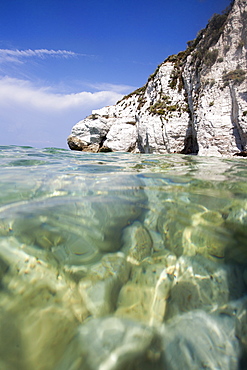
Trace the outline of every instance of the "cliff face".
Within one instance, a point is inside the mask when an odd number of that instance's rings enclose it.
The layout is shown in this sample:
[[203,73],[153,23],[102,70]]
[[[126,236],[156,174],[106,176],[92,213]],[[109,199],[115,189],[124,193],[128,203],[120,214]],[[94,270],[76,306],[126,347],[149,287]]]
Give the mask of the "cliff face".
[[167,58],[149,78],[145,86],[126,96],[115,105],[93,111],[92,115],[77,123],[73,128],[68,140],[69,147],[74,150],[143,152],[148,153],[179,153],[221,156],[247,152],[247,5],[246,0],[235,0],[225,13],[213,16],[205,29],[201,30],[196,39],[188,42],[188,47],[185,51]]

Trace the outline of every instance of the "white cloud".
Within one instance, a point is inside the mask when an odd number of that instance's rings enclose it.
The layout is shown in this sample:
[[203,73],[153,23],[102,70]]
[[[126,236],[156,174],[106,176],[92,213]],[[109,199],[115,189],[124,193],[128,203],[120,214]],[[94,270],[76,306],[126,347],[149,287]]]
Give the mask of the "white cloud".
[[136,89],[136,87],[128,85],[119,84],[119,85],[107,83],[95,83],[93,84],[88,84],[88,86],[94,89],[99,90],[104,90],[117,92],[122,94],[126,94]]
[[43,59],[49,57],[59,57],[64,58],[75,57],[79,55],[86,56],[88,55],[84,54],[78,54],[74,52],[65,50],[56,50],[40,49],[30,50],[32,49],[22,50],[0,49],[0,63],[10,62],[19,63],[23,63],[23,59],[32,57],[41,58]]
[[67,109],[85,106],[83,107],[91,106],[92,103],[98,105],[107,101],[111,104],[122,95],[116,91],[110,90],[99,91],[94,93],[88,92],[84,92],[69,94],[57,94],[53,93],[51,88],[47,87],[37,88],[33,86],[30,82],[23,80],[16,79],[8,77],[0,78],[0,103],[1,105],[9,103],[31,107],[35,109],[43,111],[44,109],[48,112],[54,112],[58,111],[60,112]]
[[13,144],[20,145],[28,145],[42,147],[46,146],[67,147],[66,139],[70,132],[73,125],[80,120],[91,113],[92,110],[113,104],[123,96],[117,91],[111,91],[107,90],[94,92],[83,92],[71,94],[59,94],[53,93],[51,88],[47,87],[38,88],[34,86],[28,81],[5,77],[0,80],[0,145],[9,145]]

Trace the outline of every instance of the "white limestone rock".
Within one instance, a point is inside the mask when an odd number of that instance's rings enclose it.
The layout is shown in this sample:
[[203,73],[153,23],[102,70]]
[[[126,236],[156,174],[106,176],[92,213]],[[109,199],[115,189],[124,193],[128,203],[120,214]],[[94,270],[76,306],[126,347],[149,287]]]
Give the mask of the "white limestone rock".
[[104,145],[113,151],[125,151],[129,152],[133,149],[135,148],[136,138],[136,130],[135,126],[131,124],[121,123],[112,126],[107,135],[106,142],[105,140]]
[[98,115],[92,115],[79,122],[74,126],[72,130],[71,135],[78,137],[83,141],[89,144],[96,143],[100,142],[105,135],[106,135],[109,130],[110,126],[108,120]]
[[187,50],[176,55],[168,57],[149,78],[146,85],[125,97],[115,105],[92,111],[92,115],[81,121],[73,127],[68,143],[71,149],[88,150],[76,144],[76,138],[89,144],[99,144],[95,151],[105,150],[150,153],[178,153],[220,156],[237,154],[246,154],[247,146],[247,61],[246,57],[247,45],[246,23],[247,19],[247,5],[245,0],[235,0],[231,9],[224,14],[214,15],[205,29],[199,32],[198,37],[194,40],[189,42]]

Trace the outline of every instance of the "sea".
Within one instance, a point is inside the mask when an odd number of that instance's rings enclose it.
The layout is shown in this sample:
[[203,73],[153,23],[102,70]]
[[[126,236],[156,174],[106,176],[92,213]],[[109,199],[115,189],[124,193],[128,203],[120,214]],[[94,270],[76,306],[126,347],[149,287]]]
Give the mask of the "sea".
[[25,146],[0,146],[0,370],[104,370],[195,369],[230,370],[247,368],[247,165],[246,158],[237,157],[225,158],[172,154],[89,153],[55,148],[37,149]]

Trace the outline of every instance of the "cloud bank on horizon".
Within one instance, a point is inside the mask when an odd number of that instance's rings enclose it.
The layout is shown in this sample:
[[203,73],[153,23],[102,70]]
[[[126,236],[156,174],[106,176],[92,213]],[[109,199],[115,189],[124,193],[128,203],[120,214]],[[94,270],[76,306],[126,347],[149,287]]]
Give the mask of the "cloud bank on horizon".
[[[6,145],[6,143],[17,145],[28,145],[38,147],[46,147],[55,146],[63,148],[67,148],[66,139],[69,134],[72,127],[75,123],[86,116],[94,109],[113,104],[133,88],[133,86],[119,85],[105,83],[87,84],[90,88],[97,91],[92,92],[88,91],[84,91],[75,93],[57,93],[52,86],[44,86],[38,87],[27,79],[14,78],[7,75],[0,77],[0,123],[4,128],[1,132],[0,145]],[[44,49],[30,50],[32,49],[22,50],[0,49],[0,70],[6,71],[3,65],[7,63],[7,69],[10,69],[9,63],[20,64],[25,63],[27,58],[38,58],[42,59],[52,57],[68,58],[87,55],[65,50],[50,50]]]
[[2,0],[0,16],[1,29],[0,50],[0,145],[28,145],[36,147],[45,147],[49,146],[67,148],[66,140],[74,124],[90,114],[92,110],[116,103],[122,96],[145,84],[148,77],[167,56],[185,49],[187,41],[192,39],[200,29],[204,27],[213,13],[222,11],[229,4],[231,0],[192,0],[188,2],[177,0],[170,2],[163,0],[129,0],[121,1],[109,0],[103,3],[101,0],[89,1],[65,0],[41,1],[20,0],[13,2]]
[[0,145],[27,145],[37,147],[55,147],[67,148],[66,139],[70,133],[72,126],[81,119],[88,115],[95,108],[113,104],[124,95],[113,90],[105,90],[93,92],[84,91],[79,93],[62,94],[54,93],[50,87],[44,87],[38,88],[27,81],[8,77],[0,78],[0,124],[3,128],[1,130]]

